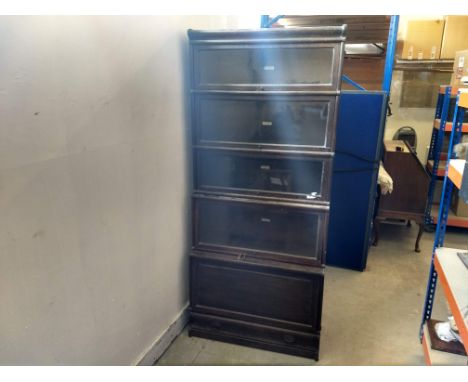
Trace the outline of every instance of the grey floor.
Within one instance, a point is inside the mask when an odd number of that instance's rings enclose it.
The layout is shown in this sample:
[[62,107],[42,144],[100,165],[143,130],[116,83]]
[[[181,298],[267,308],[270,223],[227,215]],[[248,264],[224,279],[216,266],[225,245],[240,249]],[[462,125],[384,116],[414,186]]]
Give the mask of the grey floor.
[[[319,362],[308,359],[188,336],[186,329],[180,334],[155,365],[424,365],[424,360],[418,334],[433,242],[433,234],[425,233],[421,241],[421,253],[414,253],[413,248],[418,226],[410,227],[382,224],[379,246],[370,248],[366,271],[362,272],[351,271],[333,267],[326,268],[320,356]],[[445,246],[455,248],[468,248],[468,232],[463,230],[450,230],[446,235]],[[447,314],[447,304],[439,287],[436,294],[436,301],[433,313],[434,318],[445,319]]]

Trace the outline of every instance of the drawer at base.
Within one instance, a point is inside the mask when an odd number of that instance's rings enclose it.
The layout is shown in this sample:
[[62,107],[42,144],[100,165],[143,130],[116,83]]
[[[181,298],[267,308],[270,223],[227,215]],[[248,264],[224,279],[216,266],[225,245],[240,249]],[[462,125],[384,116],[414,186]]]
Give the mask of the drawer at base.
[[323,273],[320,268],[315,272],[303,272],[282,268],[244,262],[224,261],[221,254],[220,259],[206,258],[191,254],[191,308],[192,312],[215,315],[221,317],[230,318],[261,325],[273,326],[287,330],[292,330],[312,333],[320,331],[323,290]]
[[214,316],[192,313],[190,319],[190,324],[189,335],[254,347],[266,350],[278,352],[315,359],[318,360],[319,350],[320,335],[283,330],[273,327],[252,324],[236,320],[222,318]]

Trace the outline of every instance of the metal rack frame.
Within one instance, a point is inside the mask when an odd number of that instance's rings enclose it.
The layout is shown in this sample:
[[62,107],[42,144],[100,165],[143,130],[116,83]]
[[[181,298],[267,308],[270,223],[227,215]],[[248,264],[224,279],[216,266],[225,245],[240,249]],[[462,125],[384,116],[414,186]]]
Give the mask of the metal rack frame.
[[[452,129],[450,136],[443,186],[440,204],[433,248],[432,250],[431,263],[428,280],[420,329],[420,338],[422,341],[423,327],[426,321],[431,318],[435,292],[437,281],[437,273],[434,266],[435,249],[443,246],[446,230],[452,192],[453,188],[453,184],[448,175],[448,171],[454,145],[460,142],[463,122],[465,112],[465,108],[459,107],[459,100],[460,96],[458,92],[456,99],[455,109],[454,113]],[[448,85],[443,96],[442,106],[440,106],[440,98],[438,101],[438,106],[436,113],[441,112],[441,124],[439,133],[445,133],[445,124],[447,119],[448,105],[452,88]],[[435,145],[434,154],[436,154],[437,146],[441,146],[439,136]],[[443,127],[442,125],[442,119],[445,113],[445,119]],[[437,175],[437,171],[432,172]],[[438,158],[433,159],[438,161]]]
[[432,207],[434,200],[435,187],[437,182],[440,157],[446,126],[451,95],[451,87],[446,87],[444,94],[439,92],[437,100],[435,115],[434,119],[440,119],[440,125],[438,130],[434,125],[433,128],[427,160],[433,160],[433,166],[430,174],[431,178],[425,214],[425,224],[429,225],[433,223],[432,214]]
[[[438,95],[433,127],[427,161],[433,161],[431,166],[427,163],[426,168],[431,177],[425,213],[425,222],[426,227],[430,227],[437,222],[433,212],[435,190],[437,181],[444,177],[444,169],[440,169],[440,164],[443,144],[445,135],[452,130],[451,121],[448,120],[448,113],[450,106],[451,100],[456,99],[458,87],[441,86]],[[446,222],[448,226],[463,227],[468,229],[468,219],[461,217],[460,218],[452,216]],[[462,134],[467,132],[466,122],[459,127],[459,135],[455,144],[459,142]]]
[[[385,64],[382,86],[382,90],[388,93],[390,93],[393,70],[397,40],[397,36],[399,20],[399,15],[392,15],[391,17],[387,44]],[[272,18],[268,15],[262,15],[260,23],[261,28],[269,28],[280,19],[285,15],[278,15]],[[347,76],[343,75],[341,79],[350,84],[359,90],[365,91],[366,89],[351,79]]]

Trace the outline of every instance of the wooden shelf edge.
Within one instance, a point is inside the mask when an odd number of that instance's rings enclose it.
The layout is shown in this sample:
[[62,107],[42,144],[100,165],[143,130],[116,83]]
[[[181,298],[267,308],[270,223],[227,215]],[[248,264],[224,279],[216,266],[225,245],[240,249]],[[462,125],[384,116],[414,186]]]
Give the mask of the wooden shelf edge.
[[427,366],[432,366],[430,354],[430,346],[425,338],[430,336],[428,334],[427,328],[425,328],[422,339],[422,343],[424,355],[425,362]]
[[[457,95],[459,90],[461,89],[465,89],[468,87],[466,86],[458,86],[444,85],[440,85],[439,90],[439,94],[445,94],[445,89],[449,86],[451,86],[451,91],[450,95],[452,96],[456,96]],[[468,107],[468,106],[464,106],[467,107]]]
[[[445,175],[445,161],[440,160],[439,163],[439,167],[437,172],[437,176],[440,177],[444,177]],[[434,161],[432,160],[428,160],[426,164],[426,167],[427,171],[431,174],[433,173],[433,165]]]
[[446,299],[449,305],[457,326],[464,345],[465,350],[468,354],[468,327],[461,314],[460,308],[457,304],[449,282],[439,260],[436,251],[436,255],[434,258],[434,265],[443,288]]
[[[461,188],[462,181],[463,177],[463,171],[465,166],[466,160],[459,159],[457,160],[451,160],[449,164],[448,175],[449,178],[455,186],[459,189]],[[462,171],[460,173],[458,166],[460,166],[460,167]]]
[[[453,123],[447,121],[445,127],[444,131],[446,132],[450,132],[452,131]],[[468,122],[464,122],[462,125],[462,133],[468,133]],[[435,118],[433,127],[438,130],[440,129],[440,119],[436,119]]]
[[424,325],[423,329],[422,344],[424,355],[426,365],[431,366],[438,366],[445,365],[452,366],[461,365],[463,366],[467,364],[468,358],[463,356],[458,355],[446,352],[437,351],[432,349],[430,339],[427,321]]
[[[456,216],[450,209],[449,216],[447,222],[448,226],[464,228],[468,228],[468,217],[462,217]],[[439,207],[439,205],[434,206],[436,207],[433,206],[432,213],[432,218],[435,224],[437,223]]]

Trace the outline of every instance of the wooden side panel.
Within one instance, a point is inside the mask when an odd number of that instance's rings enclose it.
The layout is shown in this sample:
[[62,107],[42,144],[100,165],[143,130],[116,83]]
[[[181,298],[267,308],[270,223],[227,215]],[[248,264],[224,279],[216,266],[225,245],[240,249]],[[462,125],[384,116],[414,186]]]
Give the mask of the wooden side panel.
[[386,216],[391,217],[392,212],[396,214],[395,217],[402,215],[411,215],[423,217],[425,209],[430,179],[423,166],[415,155],[411,151],[411,149],[404,146],[404,152],[392,151],[386,151],[384,158],[384,165],[386,170],[393,179],[394,188],[392,194],[381,195],[379,207],[379,216]]

